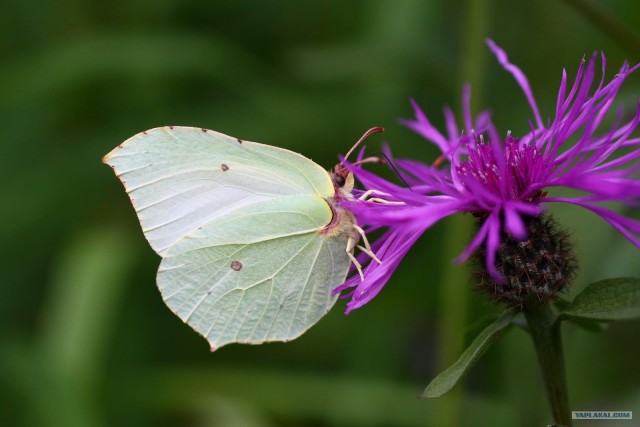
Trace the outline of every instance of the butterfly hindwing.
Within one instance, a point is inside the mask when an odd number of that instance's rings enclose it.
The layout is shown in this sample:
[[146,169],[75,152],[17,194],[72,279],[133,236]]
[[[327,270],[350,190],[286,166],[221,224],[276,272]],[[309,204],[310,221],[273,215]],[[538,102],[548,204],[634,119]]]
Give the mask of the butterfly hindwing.
[[317,229],[331,219],[331,210],[321,197],[303,195],[262,202],[241,208],[207,225],[170,248],[161,264],[158,276],[158,285],[169,308],[208,340],[214,349],[231,342],[258,343],[269,341],[286,341],[297,337],[326,314],[337,300],[331,291],[344,281],[349,263],[345,252],[346,238],[329,238],[319,233]]

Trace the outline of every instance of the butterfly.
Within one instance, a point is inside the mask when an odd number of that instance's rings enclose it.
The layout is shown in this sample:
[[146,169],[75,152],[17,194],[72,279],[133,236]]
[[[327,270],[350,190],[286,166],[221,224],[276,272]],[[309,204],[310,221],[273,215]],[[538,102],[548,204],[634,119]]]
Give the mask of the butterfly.
[[[362,277],[361,268],[353,253],[356,246],[376,259],[352,213],[339,205],[342,200],[351,199],[355,178],[341,162],[330,173],[300,154],[285,149],[243,140],[202,128],[170,126],[144,131],[128,139],[104,157],[103,162],[112,168],[123,184],[135,209],[143,231],[153,250],[162,257],[157,276],[157,283],[165,303],[178,317],[207,339],[213,351],[229,343],[258,344],[273,341],[289,341],[301,335],[331,309],[338,297],[331,291],[344,282],[353,262]],[[347,155],[366,137],[384,129],[372,128],[364,134]],[[362,236],[365,246],[357,245]]]

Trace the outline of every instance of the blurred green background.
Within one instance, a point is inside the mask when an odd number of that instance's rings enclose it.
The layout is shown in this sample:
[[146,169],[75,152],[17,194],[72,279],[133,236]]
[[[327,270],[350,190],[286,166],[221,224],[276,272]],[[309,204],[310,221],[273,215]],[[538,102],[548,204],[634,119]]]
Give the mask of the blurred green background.
[[[450,261],[467,243],[470,217],[452,218],[434,227],[415,246],[381,294],[370,304],[345,317],[343,301],[309,333],[291,343],[227,347],[211,354],[207,343],[165,308],[154,281],[159,257],[148,247],[123,188],[100,158],[122,141],[142,130],[163,125],[194,125],[298,151],[329,168],[369,126],[386,126],[386,133],[368,140],[374,150],[388,140],[396,154],[433,162],[436,149],[397,123],[397,118],[412,116],[409,97],[417,99],[436,125],[442,128],[442,105],[451,104],[458,113],[463,82],[473,83],[475,112],[490,105],[501,131],[526,132],[531,114],[514,80],[495,63],[483,41],[491,36],[528,75],[544,117],[552,116],[562,66],[572,77],[583,55],[602,48],[607,54],[610,78],[623,61],[640,62],[640,3],[616,0],[592,10],[581,1],[299,1],[114,0],[4,2],[0,23],[1,200],[0,424],[10,426],[541,426],[551,421],[531,343],[522,330],[510,330],[486,355],[453,394],[435,401],[415,398],[432,378],[458,356],[478,320],[497,311],[465,281],[467,272]],[[634,410],[640,418],[639,326],[638,322],[616,325],[600,335],[565,325],[565,344],[572,410]],[[601,277],[640,274],[639,252],[601,220],[577,208],[554,209],[563,224],[573,231],[582,266],[575,289]],[[625,86],[618,103],[632,109],[640,90],[640,78],[635,74]],[[582,425],[607,425],[587,420]]]

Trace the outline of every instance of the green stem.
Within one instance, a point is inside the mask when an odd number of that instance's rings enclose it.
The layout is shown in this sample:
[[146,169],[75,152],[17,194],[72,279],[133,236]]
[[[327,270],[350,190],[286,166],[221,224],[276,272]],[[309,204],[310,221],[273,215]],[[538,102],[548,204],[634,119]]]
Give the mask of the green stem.
[[550,303],[528,305],[524,311],[536,351],[546,389],[549,402],[554,420],[557,425],[568,427],[572,426],[571,414],[569,409],[568,396],[560,328],[560,323],[556,322],[557,314]]

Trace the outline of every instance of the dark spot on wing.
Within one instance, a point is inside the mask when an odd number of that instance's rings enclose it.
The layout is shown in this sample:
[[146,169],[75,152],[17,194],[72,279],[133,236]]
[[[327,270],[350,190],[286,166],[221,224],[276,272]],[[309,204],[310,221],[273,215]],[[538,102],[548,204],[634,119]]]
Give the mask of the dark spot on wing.
[[236,138],[239,143],[242,144],[243,142],[244,141],[239,138]]
[[206,133],[207,131],[208,130],[204,128],[200,129],[202,130],[202,132]]
[[243,267],[242,263],[236,260],[235,260],[231,262],[231,268],[235,271],[240,271]]
[[169,126],[169,129],[173,130],[174,128],[174,126]]
[[141,132],[145,135],[147,135],[147,131],[145,131]]
[[224,172],[230,169],[229,168],[226,164],[225,164],[221,164],[221,170]]

